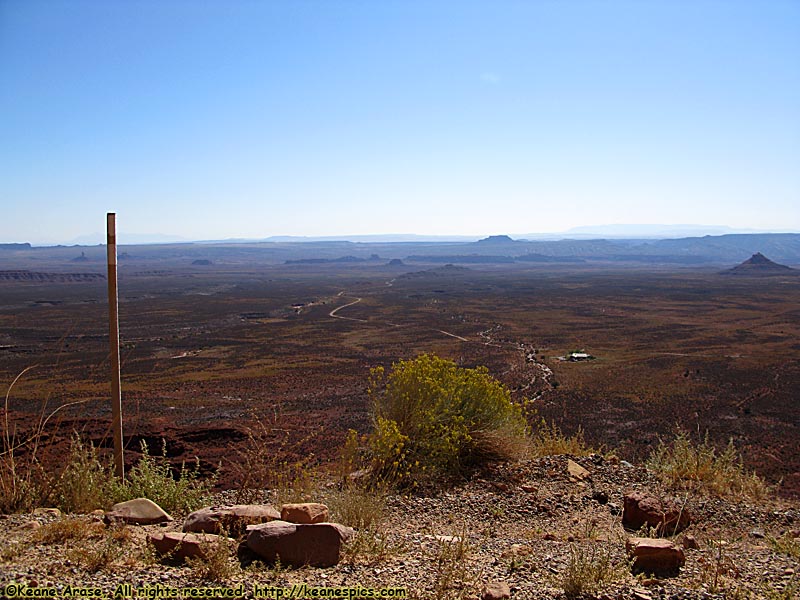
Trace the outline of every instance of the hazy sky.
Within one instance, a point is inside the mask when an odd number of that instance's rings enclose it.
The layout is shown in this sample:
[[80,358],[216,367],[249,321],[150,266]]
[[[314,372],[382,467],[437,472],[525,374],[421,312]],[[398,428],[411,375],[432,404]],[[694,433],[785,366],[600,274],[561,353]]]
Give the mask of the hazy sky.
[[225,1],[0,0],[0,241],[60,242],[104,229],[106,211],[116,211],[121,232],[173,234],[193,239],[374,233],[477,234],[561,231],[573,226],[608,223],[698,223],[762,229],[800,230],[800,1],[507,1]]

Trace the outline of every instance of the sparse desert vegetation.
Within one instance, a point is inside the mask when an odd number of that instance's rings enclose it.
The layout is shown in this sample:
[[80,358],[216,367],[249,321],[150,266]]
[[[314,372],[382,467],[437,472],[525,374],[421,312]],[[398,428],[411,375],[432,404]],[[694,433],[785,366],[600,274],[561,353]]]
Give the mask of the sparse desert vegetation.
[[[7,342],[0,367],[9,384],[26,366],[36,364],[9,387],[0,468],[0,497],[9,535],[0,548],[0,558],[10,574],[42,558],[47,543],[63,558],[44,558],[75,581],[167,578],[174,585],[235,585],[255,573],[262,581],[327,585],[407,585],[412,597],[475,598],[489,582],[507,582],[515,599],[612,594],[644,585],[630,571],[620,518],[624,492],[630,488],[677,496],[695,520],[687,532],[697,540],[679,574],[657,579],[646,589],[693,599],[712,592],[741,598],[791,597],[797,561],[794,545],[797,514],[792,495],[796,414],[789,401],[798,375],[790,347],[798,329],[788,302],[797,292],[792,283],[763,282],[756,291],[737,279],[631,272],[600,275],[575,267],[569,273],[522,269],[513,277],[498,269],[433,269],[407,277],[366,271],[364,266],[308,267],[300,274],[283,268],[130,276],[123,305],[123,386],[128,480],[123,484],[110,475],[101,315],[87,312],[103,291],[88,287],[59,289],[60,303],[31,303],[11,317],[0,310],[0,338]],[[322,580],[316,570],[255,563],[243,568],[227,545],[211,545],[206,558],[176,563],[152,557],[144,533],[163,526],[109,526],[82,514],[139,495],[150,497],[178,518],[208,503],[322,501],[329,505],[332,518],[357,532],[344,546],[340,563]],[[56,283],[19,282],[7,294],[20,306],[26,296],[45,300]],[[596,360],[575,363],[555,359],[574,348],[586,348]],[[59,506],[68,516],[30,512],[42,506]],[[676,423],[685,431],[704,431],[703,435],[674,434]],[[56,576],[38,574],[44,584]]]

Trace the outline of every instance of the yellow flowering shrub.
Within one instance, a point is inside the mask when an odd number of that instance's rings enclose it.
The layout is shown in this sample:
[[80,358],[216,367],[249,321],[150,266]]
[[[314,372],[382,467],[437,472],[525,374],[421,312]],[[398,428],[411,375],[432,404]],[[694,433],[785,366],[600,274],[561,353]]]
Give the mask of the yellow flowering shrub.
[[374,473],[403,485],[410,486],[459,473],[465,468],[486,460],[507,459],[520,455],[527,442],[527,425],[521,407],[512,402],[509,391],[490,375],[485,367],[462,368],[450,361],[426,354],[411,360],[396,362],[388,375],[381,366],[373,370],[370,388],[373,406],[375,428],[369,439]]

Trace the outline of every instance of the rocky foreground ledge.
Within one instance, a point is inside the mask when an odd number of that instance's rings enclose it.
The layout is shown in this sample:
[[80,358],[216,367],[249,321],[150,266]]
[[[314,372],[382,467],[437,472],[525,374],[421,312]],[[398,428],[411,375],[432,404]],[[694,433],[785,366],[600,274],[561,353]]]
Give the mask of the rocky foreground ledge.
[[[280,597],[336,597],[336,593],[368,594],[425,599],[547,599],[577,596],[569,577],[604,572],[609,579],[582,597],[603,599],[674,600],[741,598],[794,598],[800,589],[800,506],[777,500],[757,504],[696,495],[667,493],[647,470],[595,456],[581,458],[556,456],[489,468],[464,484],[433,495],[389,496],[384,520],[372,527],[357,531],[330,521],[323,488],[317,503],[275,507],[232,504],[223,492],[213,505],[184,518],[139,524],[121,508],[89,515],[62,515],[50,508],[32,514],[0,516],[0,584],[7,597],[111,597],[115,592],[121,597]],[[324,559],[319,561],[305,553],[319,550]]]

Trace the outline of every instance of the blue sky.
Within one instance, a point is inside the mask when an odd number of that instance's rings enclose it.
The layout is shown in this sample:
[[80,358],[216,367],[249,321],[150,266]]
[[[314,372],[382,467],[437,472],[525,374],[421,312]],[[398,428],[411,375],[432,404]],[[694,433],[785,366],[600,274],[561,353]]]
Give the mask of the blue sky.
[[693,223],[773,230],[800,230],[800,1],[616,1],[478,2],[320,0],[316,2],[0,0],[0,241],[57,242],[103,230],[106,211],[116,211],[121,232],[174,234],[188,239],[387,233],[478,235],[562,231],[575,226],[610,223]]

